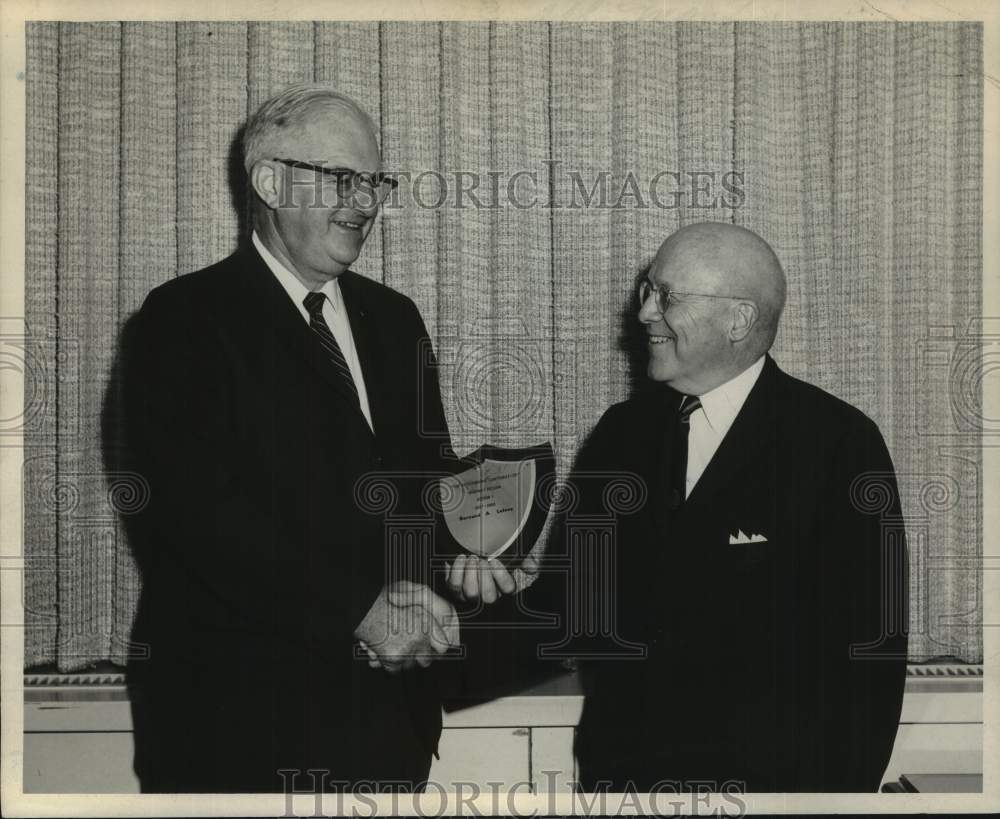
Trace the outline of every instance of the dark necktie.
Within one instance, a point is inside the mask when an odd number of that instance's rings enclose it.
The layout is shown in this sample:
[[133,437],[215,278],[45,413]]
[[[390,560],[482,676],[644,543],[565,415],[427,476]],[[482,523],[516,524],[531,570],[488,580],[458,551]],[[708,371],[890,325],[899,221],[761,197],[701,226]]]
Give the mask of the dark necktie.
[[670,472],[671,478],[670,493],[668,501],[669,506],[673,511],[680,507],[686,496],[686,482],[688,451],[688,443],[691,414],[701,406],[700,398],[694,396],[684,395],[681,401],[674,430],[671,452],[671,467]]
[[311,292],[304,298],[304,304],[310,316],[310,326],[318,338],[323,348],[327,353],[337,375],[348,388],[356,403],[360,406],[357,388],[345,357],[330,328],[323,317],[322,310],[326,296],[323,292]]

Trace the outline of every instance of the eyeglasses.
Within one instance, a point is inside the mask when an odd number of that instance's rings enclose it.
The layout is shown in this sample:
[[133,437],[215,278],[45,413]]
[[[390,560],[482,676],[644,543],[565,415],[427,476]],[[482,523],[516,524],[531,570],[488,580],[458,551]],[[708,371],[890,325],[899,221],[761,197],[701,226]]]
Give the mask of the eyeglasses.
[[750,301],[755,301],[745,296],[722,294],[713,294],[679,291],[664,287],[654,285],[646,279],[642,279],[639,283],[637,293],[640,309],[647,301],[651,294],[655,294],[655,302],[657,309],[661,314],[665,314],[672,304],[676,303],[675,296],[727,299],[744,299]]
[[298,168],[313,171],[321,174],[323,179],[332,179],[335,183],[338,200],[346,200],[360,192],[372,196],[372,203],[357,202],[363,207],[373,206],[381,203],[398,184],[397,180],[383,172],[368,173],[342,167],[328,167],[297,160],[276,158],[271,161],[279,162],[292,168]]

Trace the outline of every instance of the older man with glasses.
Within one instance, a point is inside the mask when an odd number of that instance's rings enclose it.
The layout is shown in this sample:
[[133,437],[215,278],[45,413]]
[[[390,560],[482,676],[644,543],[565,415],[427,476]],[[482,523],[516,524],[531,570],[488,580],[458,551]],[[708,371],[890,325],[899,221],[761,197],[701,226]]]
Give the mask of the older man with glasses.
[[[321,84],[290,87],[262,104],[246,125],[243,146],[253,212],[252,241],[225,260],[152,290],[130,327],[124,355],[127,435],[136,464],[151,485],[151,502],[133,531],[144,582],[133,642],[144,647],[128,668],[136,730],[136,770],[146,792],[255,792],[354,788],[360,783],[410,791],[426,780],[441,728],[440,696],[431,664],[458,641],[453,607],[428,589],[430,559],[407,540],[391,548],[382,517],[359,493],[359,479],[370,474],[435,472],[451,449],[434,365],[420,366],[431,348],[423,321],[411,299],[351,271],[393,182],[384,172],[373,122],[354,100]],[[390,673],[369,669],[369,656]]]
[[[907,647],[907,554],[899,497],[891,459],[876,424],[849,404],[782,371],[770,355],[785,300],[785,276],[768,243],[749,230],[722,222],[688,225],[666,239],[638,290],[638,316],[647,336],[648,376],[664,388],[609,408],[587,441],[571,475],[571,505],[545,555],[537,582],[497,605],[561,614],[557,633],[535,630],[512,634],[506,657],[571,655],[586,659],[587,695],[575,742],[582,788],[647,791],[876,791],[889,761],[901,711]],[[494,582],[510,590],[514,581],[466,562],[453,568],[450,582],[455,596],[495,599]],[[619,512],[609,536],[609,487],[624,480],[642,483],[628,509]],[[586,537],[593,520],[602,526],[599,537]],[[476,584],[465,576],[478,569]]]

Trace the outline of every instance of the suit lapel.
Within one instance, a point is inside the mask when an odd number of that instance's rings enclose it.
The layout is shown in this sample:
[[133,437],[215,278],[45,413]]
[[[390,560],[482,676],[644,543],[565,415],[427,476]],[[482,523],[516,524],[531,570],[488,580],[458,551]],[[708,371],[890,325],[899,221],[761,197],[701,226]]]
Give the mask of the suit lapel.
[[261,316],[265,327],[269,328],[274,349],[287,350],[290,355],[305,365],[311,373],[327,385],[356,412],[363,417],[355,399],[348,386],[335,372],[324,350],[283,287],[254,248],[250,247],[239,251],[241,255],[241,280],[246,286],[240,289],[238,296],[253,313]]
[[380,399],[380,393],[383,383],[382,363],[384,358],[380,341],[374,326],[374,314],[366,302],[359,286],[359,275],[350,270],[339,277],[340,288],[363,375],[373,424],[376,430],[380,428],[384,419],[381,414],[386,407],[386,402]]
[[655,463],[654,484],[654,498],[653,509],[657,524],[662,531],[666,531],[669,527],[670,520],[675,513],[669,508],[668,500],[670,489],[670,467],[673,457],[672,447],[673,439],[672,431],[676,422],[682,396],[673,389],[666,388],[658,399],[658,407],[653,416],[653,428],[660,428],[666,430],[662,436],[661,451]]
[[775,431],[775,411],[774,388],[779,372],[773,360],[768,354],[762,372],[733,423],[682,508],[693,510],[711,503],[714,496],[737,480],[753,480],[756,465],[762,462],[762,455],[768,446],[773,447]]

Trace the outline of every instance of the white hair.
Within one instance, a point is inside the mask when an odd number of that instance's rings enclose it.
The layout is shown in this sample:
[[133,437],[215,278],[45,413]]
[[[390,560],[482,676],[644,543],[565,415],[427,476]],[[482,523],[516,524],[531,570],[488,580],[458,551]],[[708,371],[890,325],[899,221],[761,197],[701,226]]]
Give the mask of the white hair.
[[272,147],[287,130],[303,125],[314,112],[332,105],[346,107],[366,125],[377,143],[377,131],[371,117],[354,99],[324,83],[300,83],[286,88],[260,105],[247,121],[242,140],[245,168],[248,174],[256,161],[273,158]]

